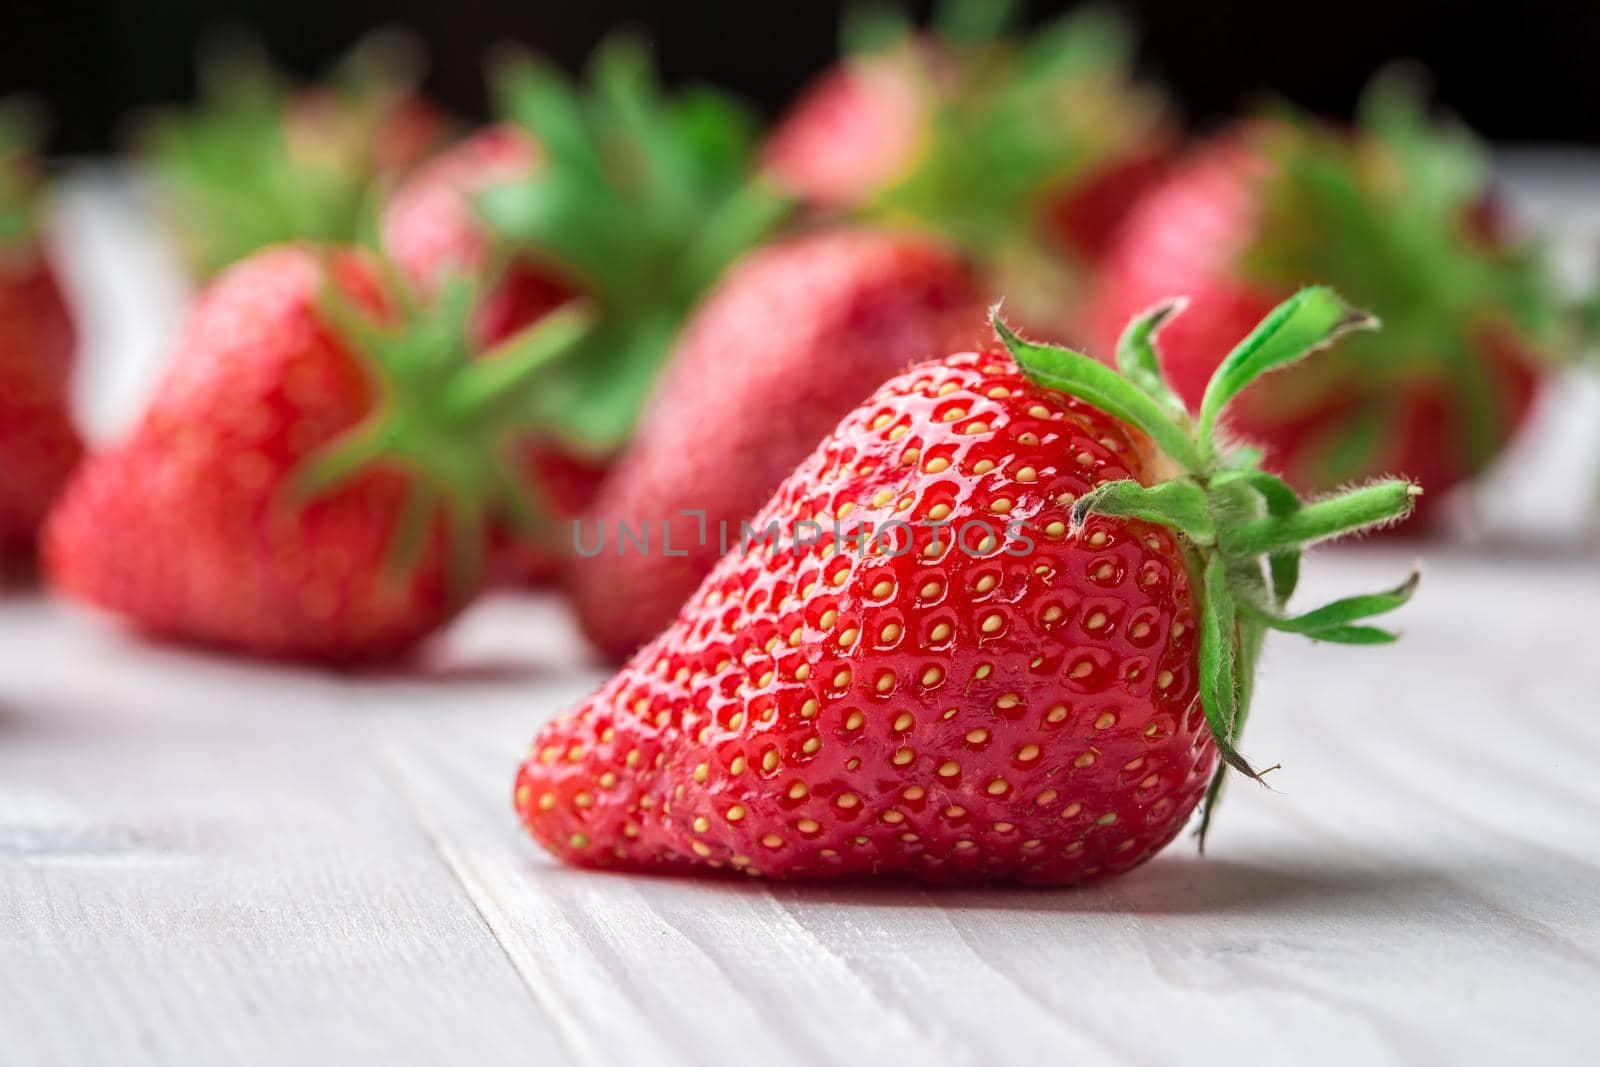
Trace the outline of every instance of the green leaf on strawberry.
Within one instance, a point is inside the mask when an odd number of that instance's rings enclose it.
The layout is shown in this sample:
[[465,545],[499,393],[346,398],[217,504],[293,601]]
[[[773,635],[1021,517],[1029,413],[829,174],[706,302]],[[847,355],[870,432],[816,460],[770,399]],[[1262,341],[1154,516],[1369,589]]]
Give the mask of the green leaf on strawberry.
[[273,66],[260,44],[247,38],[218,39],[199,55],[199,102],[192,109],[156,115],[143,129],[139,146],[153,173],[182,255],[202,280],[262,247],[298,239],[374,245],[377,212],[385,186],[443,140],[444,122],[415,92],[418,62],[406,38],[378,32],[357,43],[322,84],[300,89]]
[[623,443],[685,317],[730,262],[770,233],[789,212],[789,201],[753,178],[754,122],[730,98],[698,88],[667,96],[656,83],[643,47],[620,38],[600,49],[584,92],[551,66],[527,57],[512,58],[498,72],[502,109],[528,129],[545,156],[526,180],[485,190],[477,201],[507,257],[520,254],[554,265],[595,305],[599,318],[594,332],[544,377],[532,419],[588,452],[605,455]]
[[34,156],[37,140],[37,117],[32,103],[22,98],[0,98],[0,246],[26,242],[33,236],[36,223],[36,202],[38,182],[37,164]]

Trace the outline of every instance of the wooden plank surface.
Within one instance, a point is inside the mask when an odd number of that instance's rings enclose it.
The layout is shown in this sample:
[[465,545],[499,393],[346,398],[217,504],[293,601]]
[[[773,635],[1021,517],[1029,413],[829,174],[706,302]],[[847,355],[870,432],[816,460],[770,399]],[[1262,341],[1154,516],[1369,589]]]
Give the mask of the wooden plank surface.
[[[544,859],[516,828],[507,799],[511,769],[536,724],[594,683],[564,616],[553,601],[500,599],[478,609],[418,674],[335,677],[153,648],[98,622],[27,598],[0,605],[0,1055],[5,1064],[565,1062],[603,1064],[796,1063],[1222,1062],[1240,1049],[1266,1049],[1292,1063],[1473,1062],[1492,1049],[1576,1064],[1600,1037],[1600,789],[1593,611],[1600,602],[1600,560],[1556,562],[1446,555],[1433,561],[1401,646],[1374,651],[1275,643],[1249,748],[1284,765],[1274,792],[1236,787],[1205,859],[1182,841],[1145,869],[1103,887],[1068,892],[956,891],[642,879],[565,870]],[[1404,569],[1409,556],[1390,550],[1324,554],[1315,575],[1322,592],[1368,586]]]
[[[562,869],[520,834],[508,807],[511,770],[537,725],[600,679],[554,598],[494,598],[467,615],[414,672],[340,676],[161,648],[34,595],[0,597],[0,1066],[179,1065],[721,1064],[1225,1063],[1258,1056],[1298,1064],[1591,1062],[1600,1032],[1600,700],[1596,696],[1600,563],[1594,543],[1573,541],[1583,511],[1567,507],[1557,550],[1509,489],[1489,493],[1483,550],[1429,550],[1429,572],[1397,648],[1353,651],[1278,640],[1269,655],[1247,748],[1284,766],[1270,791],[1234,787],[1206,858],[1184,842],[1120,882],[1071,892],[952,891],[624,878]],[[184,297],[125,184],[93,174],[70,188],[63,237],[87,320],[86,408],[97,436],[112,434],[135,412]],[[1371,587],[1403,574],[1414,548],[1328,552],[1310,569],[1308,597]],[[1574,380],[1531,455],[1595,424],[1596,390]],[[1571,488],[1593,473],[1534,464],[1547,483]]]

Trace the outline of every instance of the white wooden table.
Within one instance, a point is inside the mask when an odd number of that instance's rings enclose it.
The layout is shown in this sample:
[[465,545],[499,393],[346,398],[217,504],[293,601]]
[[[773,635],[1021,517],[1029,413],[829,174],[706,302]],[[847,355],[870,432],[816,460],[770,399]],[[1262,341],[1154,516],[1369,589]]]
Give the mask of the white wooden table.
[[[1500,533],[1478,550],[1369,548],[1325,553],[1310,570],[1308,596],[1375,586],[1401,575],[1419,550],[1430,562],[1400,646],[1351,650],[1280,639],[1270,651],[1247,751],[1284,764],[1271,792],[1234,785],[1204,859],[1185,841],[1122,881],[1064,893],[669,881],[588,873],[555,866],[522,835],[509,809],[510,775],[534,728],[600,679],[556,599],[498,597],[473,610],[412,673],[347,676],[268,666],[153,645],[34,594],[0,600],[0,1062],[4,1067],[173,1065],[758,1064],[1192,1064],[1264,1059],[1286,1064],[1591,1063],[1600,1044],[1600,552],[1532,541],[1525,530]],[[100,432],[125,421],[182,294],[118,194],[90,179],[69,194],[66,232],[78,287],[91,296],[88,409]]]

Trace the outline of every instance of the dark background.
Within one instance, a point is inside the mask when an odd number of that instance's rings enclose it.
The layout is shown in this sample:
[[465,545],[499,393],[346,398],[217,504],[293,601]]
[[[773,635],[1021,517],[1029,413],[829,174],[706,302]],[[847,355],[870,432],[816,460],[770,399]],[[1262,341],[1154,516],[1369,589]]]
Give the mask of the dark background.
[[[840,3],[817,0],[752,0],[702,3],[607,0],[410,0],[387,4],[342,0],[225,3],[179,0],[145,4],[75,0],[0,0],[0,95],[20,88],[44,98],[53,113],[56,152],[103,151],[116,145],[120,116],[145,104],[185,99],[192,91],[194,43],[207,28],[230,24],[255,27],[281,65],[306,75],[318,71],[365,29],[392,22],[419,32],[432,55],[427,89],[459,113],[478,116],[485,108],[479,63],[486,45],[507,38],[527,43],[572,68],[609,30],[631,26],[652,38],[668,80],[705,79],[738,91],[771,113],[835,54]],[[1254,0],[1237,3],[1132,1],[1120,5],[1141,30],[1145,68],[1168,85],[1194,121],[1206,126],[1269,90],[1328,115],[1348,114],[1362,84],[1375,69],[1397,56],[1422,60],[1432,71],[1438,97],[1484,134],[1498,140],[1600,143],[1600,2],[1426,3],[1386,0]],[[1037,0],[1028,7],[1035,21],[1073,5]]]

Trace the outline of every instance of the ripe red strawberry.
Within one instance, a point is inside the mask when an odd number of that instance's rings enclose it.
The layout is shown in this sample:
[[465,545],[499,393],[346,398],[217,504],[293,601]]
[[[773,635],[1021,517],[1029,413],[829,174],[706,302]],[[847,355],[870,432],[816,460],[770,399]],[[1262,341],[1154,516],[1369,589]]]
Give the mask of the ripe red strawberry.
[[752,183],[754,134],[744,114],[721,95],[693,91],[666,98],[654,84],[641,49],[619,40],[597,53],[591,94],[581,96],[555,71],[523,60],[503,69],[499,85],[508,122],[487,129],[422,169],[397,195],[386,212],[383,234],[386,249],[424,288],[441,269],[484,271],[492,285],[476,324],[484,345],[527,325],[577,291],[598,309],[601,321],[592,336],[545,370],[536,404],[530,410],[527,458],[541,507],[543,540],[514,540],[503,555],[505,570],[524,579],[548,578],[564,545],[565,519],[586,509],[611,458],[627,441],[649,388],[683,320],[727,264],[777,223],[786,205],[769,190]]
[[[739,521],[750,518],[789,472],[879,382],[932,352],[974,344],[984,332],[982,307],[973,278],[959,256],[923,238],[869,229],[845,229],[789,239],[753,253],[730,272],[691,321],[626,453],[602,488],[589,521],[573,528],[583,559],[572,571],[574,601],[586,635],[607,655],[620,660],[665,627],[723,553],[724,530],[736,542]],[[653,539],[646,552],[623,540],[623,527]]]
[[[778,490],[753,523],[760,544],[725,555],[672,625],[594,695],[541,730],[515,783],[515,806],[532,835],[562,859],[583,865],[666,872],[726,867],[776,877],[872,877],[1063,884],[1112,876],[1146,860],[1176,835],[1204,796],[1216,797],[1218,758],[1255,777],[1236,747],[1265,630],[1272,627],[1355,644],[1392,636],[1358,621],[1400,605],[1414,584],[1284,618],[1303,545],[1404,515],[1414,488],[1386,481],[1306,506],[1281,481],[1251,468],[1249,454],[1219,452],[1213,432],[1230,399],[1254,378],[1367,321],[1326,289],[1309,289],[1284,303],[1222,365],[1200,417],[1191,422],[1159,378],[1149,340],[1170,306],[1135,322],[1125,337],[1125,378],[1080,354],[1025,343],[997,323],[1007,345],[922,364],[891,380],[846,418]],[[822,523],[821,538],[793,524]]]
[[73,324],[38,233],[34,194],[38,180],[29,156],[29,139],[21,110],[0,104],[0,576],[31,559],[36,528],[79,457],[81,444],[69,411],[68,383],[75,347]]
[[1274,378],[1233,409],[1233,425],[1267,450],[1266,464],[1305,491],[1325,490],[1386,471],[1401,471],[1430,490],[1429,500],[1488,465],[1526,419],[1543,362],[1541,345],[1553,316],[1553,302],[1528,252],[1484,224],[1488,177],[1476,148],[1458,131],[1431,129],[1413,103],[1380,89],[1361,129],[1348,131],[1288,120],[1263,120],[1238,128],[1200,150],[1139,205],[1122,231],[1088,311],[1088,331],[1098,352],[1108,353],[1125,318],[1172,293],[1188,294],[1190,309],[1164,336],[1164,367],[1181,398],[1196,405],[1218,359],[1275,302],[1309,279],[1335,284],[1385,321],[1383,333],[1354,338],[1332,355]]
[[202,280],[262,247],[297,239],[354,242],[372,238],[376,194],[407,173],[445,140],[450,123],[415,88],[418,63],[407,40],[380,32],[358,43],[324,83],[293,89],[257,47],[226,47],[201,56],[201,104],[190,112],[160,115],[145,132],[141,146],[161,189],[164,210],[185,260]]
[[47,570],[58,589],[121,615],[155,634],[270,656],[343,663],[398,655],[447,622],[481,585],[488,524],[517,511],[520,489],[513,457],[520,384],[573,337],[575,313],[554,317],[495,352],[474,357],[466,335],[471,292],[458,284],[406,318],[372,259],[344,249],[323,253],[297,245],[268,249],[235,265],[202,295],[155,397],[128,441],[85,462],[48,522],[44,546]]
[[1053,332],[1065,332],[1110,234],[1140,191],[1154,182],[1175,140],[1159,97],[1129,78],[1129,39],[1122,25],[1099,10],[1075,14],[1020,40],[1005,37],[977,3],[948,2],[927,33],[875,32],[871,43],[822,76],[774,130],[766,145],[766,167],[778,182],[814,207],[828,212],[848,211],[870,220],[915,221],[976,252],[1015,311]]

